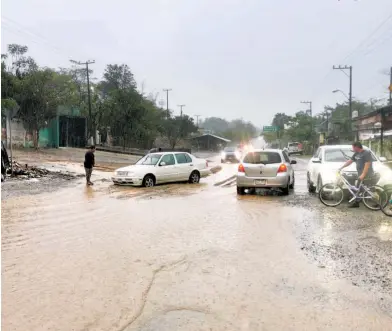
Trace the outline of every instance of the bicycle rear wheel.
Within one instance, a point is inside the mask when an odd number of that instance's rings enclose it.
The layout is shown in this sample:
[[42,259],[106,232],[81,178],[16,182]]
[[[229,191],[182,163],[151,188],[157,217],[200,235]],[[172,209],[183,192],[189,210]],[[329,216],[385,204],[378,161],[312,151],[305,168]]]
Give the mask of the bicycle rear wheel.
[[384,207],[383,205],[382,211],[384,214],[390,217],[392,217],[392,194],[391,194],[387,203]]
[[387,203],[387,195],[383,187],[379,186],[376,185],[369,188],[368,189],[368,190],[364,192],[362,198],[363,198],[363,202],[366,207],[371,210],[379,210],[383,208]]
[[319,198],[322,203],[327,206],[332,207],[338,206],[343,201],[344,197],[344,193],[342,188],[336,184],[324,184],[319,191]]

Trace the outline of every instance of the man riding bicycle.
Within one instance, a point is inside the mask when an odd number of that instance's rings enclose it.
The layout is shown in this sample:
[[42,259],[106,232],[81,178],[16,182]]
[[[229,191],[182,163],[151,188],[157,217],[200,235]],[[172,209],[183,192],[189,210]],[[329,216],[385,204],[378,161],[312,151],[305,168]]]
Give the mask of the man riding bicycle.
[[[339,171],[355,162],[358,174],[358,179],[356,182],[356,187],[359,187],[363,183],[369,186],[376,185],[379,179],[375,174],[373,168],[372,161],[373,163],[373,158],[371,153],[369,150],[365,150],[360,142],[354,142],[352,145],[354,153],[350,160],[347,161],[339,170]],[[354,203],[349,206],[351,208],[355,208],[359,207],[359,202],[357,199]]]

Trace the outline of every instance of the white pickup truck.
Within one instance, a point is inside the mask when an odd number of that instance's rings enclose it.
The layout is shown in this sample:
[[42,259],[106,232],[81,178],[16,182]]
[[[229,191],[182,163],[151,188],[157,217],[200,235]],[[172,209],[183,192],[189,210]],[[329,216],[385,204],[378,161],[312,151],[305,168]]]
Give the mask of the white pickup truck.
[[302,155],[303,153],[303,147],[301,143],[295,142],[289,142],[287,148],[289,156],[290,155],[294,154],[298,154]]

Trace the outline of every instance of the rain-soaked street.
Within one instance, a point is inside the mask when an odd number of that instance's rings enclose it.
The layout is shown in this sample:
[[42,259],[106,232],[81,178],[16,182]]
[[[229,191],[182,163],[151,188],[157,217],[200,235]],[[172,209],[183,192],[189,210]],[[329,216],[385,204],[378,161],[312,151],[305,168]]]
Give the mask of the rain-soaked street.
[[364,209],[348,210],[345,205],[333,209],[322,206],[316,196],[306,193],[306,160],[298,159],[295,190],[287,197],[271,194],[236,196],[235,183],[228,179],[236,172],[236,165],[224,164],[221,171],[201,181],[200,185],[180,184],[166,185],[149,189],[112,186],[108,173],[95,172],[95,187],[86,187],[82,178],[49,193],[11,197],[2,201],[2,282],[3,298],[2,325],[5,330],[119,330],[335,330],[392,330],[392,222],[379,212],[371,212]]

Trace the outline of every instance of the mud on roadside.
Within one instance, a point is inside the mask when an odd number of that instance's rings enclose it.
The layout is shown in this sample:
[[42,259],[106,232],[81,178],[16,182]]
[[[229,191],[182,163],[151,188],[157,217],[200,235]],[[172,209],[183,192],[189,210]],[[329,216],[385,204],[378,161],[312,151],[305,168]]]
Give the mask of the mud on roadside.
[[328,277],[347,280],[354,286],[362,288],[367,291],[372,292],[382,310],[392,316],[392,263],[390,258],[392,250],[392,223],[380,212],[366,210],[363,206],[357,210],[348,209],[346,203],[336,208],[327,208],[320,205],[318,199],[313,196],[308,197],[294,196],[285,203],[295,208],[304,209],[313,213],[309,214],[305,213],[302,222],[296,224],[296,234],[301,249],[308,258],[320,268],[325,269]]
[[12,177],[7,177],[5,181],[1,184],[1,200],[5,200],[9,198],[17,197],[27,195],[32,195],[51,192],[67,186],[84,176],[85,175],[79,174],[75,174],[64,172],[52,172],[48,171],[46,175],[41,176],[38,178],[30,178],[24,175],[20,176]]

